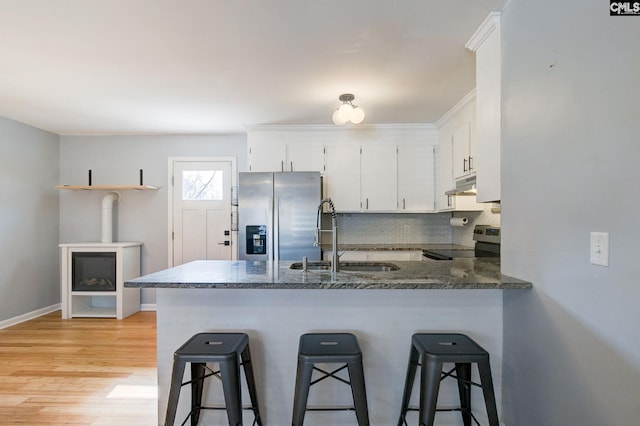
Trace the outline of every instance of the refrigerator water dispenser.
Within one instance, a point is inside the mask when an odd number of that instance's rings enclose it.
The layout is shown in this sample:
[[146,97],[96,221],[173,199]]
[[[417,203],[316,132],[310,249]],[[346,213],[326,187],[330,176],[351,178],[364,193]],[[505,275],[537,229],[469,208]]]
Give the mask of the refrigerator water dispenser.
[[246,228],[246,250],[247,254],[266,254],[266,225],[247,225]]

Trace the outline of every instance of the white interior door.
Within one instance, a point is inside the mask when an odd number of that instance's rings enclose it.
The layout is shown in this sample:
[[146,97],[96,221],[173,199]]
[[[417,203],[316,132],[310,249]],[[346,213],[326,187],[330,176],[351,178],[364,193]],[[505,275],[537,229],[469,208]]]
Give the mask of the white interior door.
[[173,166],[173,206],[172,210],[173,254],[173,267],[194,260],[232,260],[232,216],[231,209],[232,161],[174,161]]

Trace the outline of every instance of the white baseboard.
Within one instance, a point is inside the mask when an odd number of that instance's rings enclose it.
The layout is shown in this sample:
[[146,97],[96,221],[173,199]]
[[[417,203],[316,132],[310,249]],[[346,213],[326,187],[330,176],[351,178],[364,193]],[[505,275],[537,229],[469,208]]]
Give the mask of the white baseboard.
[[60,303],[53,305],[30,312],[11,318],[6,320],[0,321],[0,329],[6,328],[39,317],[61,309]]
[[141,311],[156,311],[156,305],[155,303],[153,304],[141,304]]

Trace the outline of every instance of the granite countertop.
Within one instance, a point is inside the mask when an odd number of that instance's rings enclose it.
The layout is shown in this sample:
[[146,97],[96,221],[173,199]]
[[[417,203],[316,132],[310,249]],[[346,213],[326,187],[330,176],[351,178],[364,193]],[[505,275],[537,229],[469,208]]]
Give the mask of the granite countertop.
[[291,261],[271,262],[239,261],[196,261],[153,273],[125,282],[125,287],[142,288],[213,288],[258,289],[448,289],[528,289],[532,287],[532,283],[501,274],[499,260],[488,258],[474,258],[437,261],[396,261],[383,263],[392,263],[398,266],[399,270],[384,272],[368,272],[342,271],[334,274],[329,271],[303,271],[290,269]]

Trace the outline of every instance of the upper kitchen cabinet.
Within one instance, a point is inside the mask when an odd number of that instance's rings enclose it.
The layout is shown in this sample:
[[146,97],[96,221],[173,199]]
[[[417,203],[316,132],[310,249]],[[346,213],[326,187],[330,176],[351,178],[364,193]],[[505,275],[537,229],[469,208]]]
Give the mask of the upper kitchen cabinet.
[[457,126],[453,131],[452,138],[453,160],[453,171],[454,179],[460,179],[476,173],[474,166],[475,152],[474,121],[474,117],[472,116],[465,121]]
[[426,142],[421,144],[413,143],[395,145],[391,143],[352,145],[328,145],[326,149],[326,169],[325,180],[328,197],[332,198],[338,211],[385,212],[430,212],[434,210],[434,145]]
[[398,210],[402,212],[427,212],[435,210],[435,149],[434,145],[426,143],[415,143],[413,144],[402,144],[397,147],[398,193]]
[[500,201],[501,196],[500,176],[501,116],[501,52],[500,13],[492,11],[467,43],[466,48],[475,52],[476,56],[476,108],[477,170],[477,201],[482,202]]
[[[456,188],[456,180],[471,177],[475,173],[473,147],[473,136],[475,116],[475,91],[472,91],[441,118],[436,124],[438,131],[438,143],[436,159],[436,207],[437,211],[464,211],[483,210],[482,205],[478,204],[473,196],[446,195],[445,192]],[[471,159],[471,164],[469,167],[469,159]],[[466,168],[466,173],[461,172]],[[471,172],[467,169],[471,168]]]
[[285,171],[316,171],[321,173],[325,173],[325,147],[322,143],[308,142],[306,143],[289,143],[287,146],[287,158],[285,167]]
[[279,130],[270,129],[249,130],[247,138],[249,171],[258,172],[316,171],[324,174],[324,156],[325,152],[323,143],[316,141],[307,134],[290,130],[282,130],[277,126],[273,127]]
[[248,141],[248,155],[249,171],[256,172],[278,172],[285,171],[285,165],[287,158],[287,147],[285,141],[270,141],[269,143],[257,142],[252,143]]
[[361,209],[365,211],[394,211],[398,209],[398,199],[397,195],[398,181],[397,146],[393,145],[371,145],[360,146],[361,200]]
[[247,139],[249,171],[320,171],[323,175],[324,196],[332,199],[338,212],[434,212],[434,148],[437,143],[438,135],[435,125],[417,125],[365,125],[354,127],[320,126],[260,126],[249,130]]
[[454,187],[453,172],[452,165],[453,167],[452,142],[452,133],[446,129],[439,131],[439,143],[436,149],[436,169],[435,200],[435,206],[437,211],[448,211],[454,209],[454,197],[444,193]]
[[326,151],[326,174],[324,183],[326,188],[326,196],[332,199],[337,211],[361,211],[360,184],[360,149],[359,145],[351,144],[341,144],[339,145],[328,145]]

